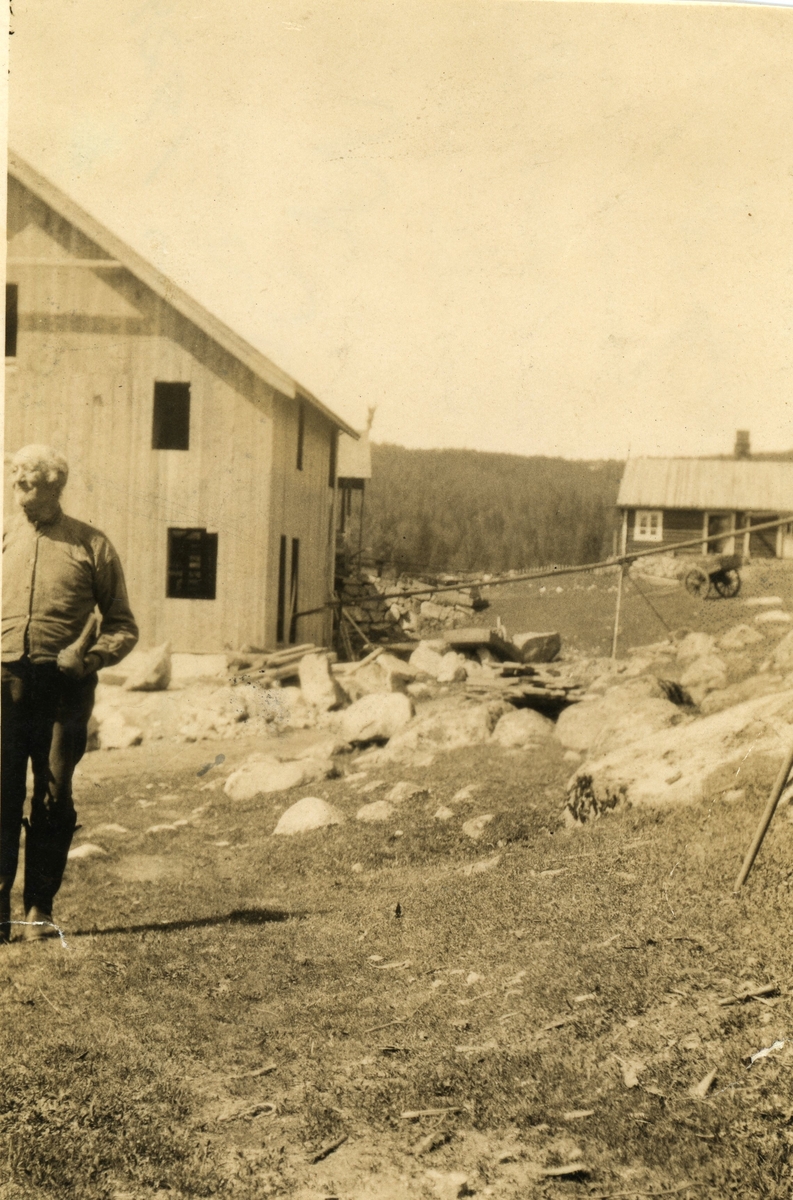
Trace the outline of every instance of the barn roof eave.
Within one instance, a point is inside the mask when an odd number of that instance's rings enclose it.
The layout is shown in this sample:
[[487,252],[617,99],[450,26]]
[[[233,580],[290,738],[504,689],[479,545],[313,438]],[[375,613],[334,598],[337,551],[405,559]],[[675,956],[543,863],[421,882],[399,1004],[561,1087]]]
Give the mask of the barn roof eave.
[[8,153],[8,174],[103,249],[113,259],[121,263],[126,269],[260,378],[287,398],[305,400],[340,430],[357,440],[359,433],[249,343],[83,209],[66,194],[39,173],[9,148]]

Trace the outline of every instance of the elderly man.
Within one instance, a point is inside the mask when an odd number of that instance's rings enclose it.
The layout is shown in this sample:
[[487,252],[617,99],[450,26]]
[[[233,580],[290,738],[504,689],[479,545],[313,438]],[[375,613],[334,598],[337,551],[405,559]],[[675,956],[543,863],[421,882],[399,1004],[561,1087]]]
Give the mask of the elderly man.
[[[33,445],[20,450],[12,459],[13,492],[19,509],[5,529],[3,539],[2,688],[2,775],[0,799],[0,941],[10,940],[10,894],[16,874],[26,792],[27,762],[32,764],[34,784],[25,840],[24,906],[26,914],[25,937],[32,940],[53,935],[52,904],[61,883],[76,822],[72,793],[72,773],[86,749],[88,721],[92,710],[98,669],[117,662],[134,647],[139,633],[129,607],[122,569],[112,545],[100,531],[63,513],[59,500],[69,472],[65,459],[47,446]],[[102,615],[97,637],[96,607]]]

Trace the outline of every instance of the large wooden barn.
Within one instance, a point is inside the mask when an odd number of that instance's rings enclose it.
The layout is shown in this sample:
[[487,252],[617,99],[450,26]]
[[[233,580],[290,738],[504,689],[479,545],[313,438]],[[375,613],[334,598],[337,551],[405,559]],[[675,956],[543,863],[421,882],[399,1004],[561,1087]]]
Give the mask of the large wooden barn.
[[68,512],[103,529],[120,552],[143,647],[170,641],[175,652],[207,653],[248,645],[270,647],[296,641],[328,642],[330,613],[296,614],[324,606],[333,589],[337,438],[341,430],[355,440],[357,432],[14,154],[9,157],[5,438],[6,455],[29,443],[49,443],[67,455],[72,470],[63,505]]
[[[621,526],[621,553],[651,550],[665,551],[681,543],[702,537],[702,542],[685,551],[690,554],[738,553],[748,557],[793,558],[793,461],[760,461],[741,456],[731,459],[672,459],[638,458],[627,462],[617,499]],[[790,514],[792,523],[775,529],[755,531],[755,526],[781,519]],[[707,544],[706,538],[718,539]]]

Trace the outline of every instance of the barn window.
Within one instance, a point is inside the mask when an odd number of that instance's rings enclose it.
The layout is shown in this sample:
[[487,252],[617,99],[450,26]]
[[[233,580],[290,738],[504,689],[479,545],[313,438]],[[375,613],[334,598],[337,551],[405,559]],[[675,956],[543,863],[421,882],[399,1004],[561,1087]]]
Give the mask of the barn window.
[[297,452],[296,457],[296,469],[302,471],[303,467],[304,438],[305,436],[305,406],[303,401],[299,401],[298,410]]
[[663,537],[663,510],[636,510],[635,516],[634,541],[661,542]]
[[168,541],[167,598],[215,600],[216,594],[218,535],[199,528],[168,528]]
[[18,284],[6,284],[5,336],[5,358],[12,358],[17,356],[18,310]]
[[155,382],[153,419],[152,448],[158,450],[189,450],[190,414],[190,383]]

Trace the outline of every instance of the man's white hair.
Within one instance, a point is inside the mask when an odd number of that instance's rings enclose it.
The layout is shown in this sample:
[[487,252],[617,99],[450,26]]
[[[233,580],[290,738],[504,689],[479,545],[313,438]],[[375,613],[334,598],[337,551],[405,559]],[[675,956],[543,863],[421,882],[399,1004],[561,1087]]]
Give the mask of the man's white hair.
[[58,483],[61,489],[66,485],[69,471],[67,460],[50,446],[39,444],[32,444],[22,448],[14,454],[11,461],[12,479],[16,480],[21,472],[34,473],[47,482]]

